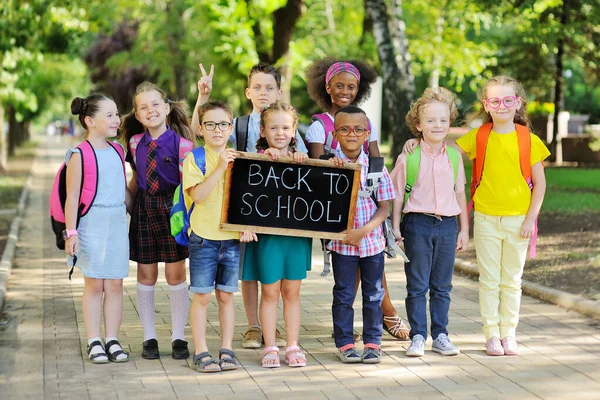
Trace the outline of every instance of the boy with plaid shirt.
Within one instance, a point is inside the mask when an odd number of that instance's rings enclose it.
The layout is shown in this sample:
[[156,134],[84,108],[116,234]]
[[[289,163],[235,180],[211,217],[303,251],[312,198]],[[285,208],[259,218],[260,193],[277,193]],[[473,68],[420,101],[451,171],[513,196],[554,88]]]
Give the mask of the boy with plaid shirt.
[[[376,194],[377,204],[365,190],[370,158],[362,150],[363,143],[369,136],[367,116],[363,110],[355,106],[346,106],[337,111],[334,122],[335,128],[333,134],[340,145],[332,161],[338,168],[348,162],[362,163],[360,186],[360,194],[357,203],[353,229],[344,231],[347,235],[344,240],[332,240],[327,247],[332,253],[332,261],[335,285],[333,289],[333,302],[332,309],[335,343],[340,352],[340,358],[343,363],[379,363],[381,355],[380,350],[383,314],[381,305],[384,294],[382,283],[384,264],[384,256],[385,240],[381,226],[389,212],[389,200],[396,198],[391,179],[385,167]],[[353,327],[354,313],[353,306],[358,269],[360,271],[363,299],[363,334],[364,350],[362,356],[354,347]]]

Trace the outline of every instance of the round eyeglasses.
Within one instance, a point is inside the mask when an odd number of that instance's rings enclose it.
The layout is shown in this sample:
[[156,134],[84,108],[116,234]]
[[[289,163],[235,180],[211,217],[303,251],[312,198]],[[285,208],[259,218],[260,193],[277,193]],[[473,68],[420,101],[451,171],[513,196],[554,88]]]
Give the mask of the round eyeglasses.
[[355,136],[360,137],[366,134],[367,130],[361,126],[357,126],[353,128],[347,126],[343,126],[337,129],[336,128],[336,132],[340,134],[342,136],[348,136],[351,134],[350,133],[354,132]]
[[506,96],[502,98],[495,97],[487,98],[485,101],[490,108],[495,109],[499,108],[502,103],[506,108],[510,108],[514,107],[517,103],[517,100],[521,98],[518,96]]

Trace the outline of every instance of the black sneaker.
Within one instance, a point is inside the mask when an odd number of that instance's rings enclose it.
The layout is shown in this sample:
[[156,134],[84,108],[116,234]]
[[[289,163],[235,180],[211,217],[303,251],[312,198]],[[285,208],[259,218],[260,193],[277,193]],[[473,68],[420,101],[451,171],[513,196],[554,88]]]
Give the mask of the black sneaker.
[[158,347],[158,343],[156,339],[149,339],[143,343],[142,358],[147,359],[159,359],[160,355]]
[[183,340],[177,339],[172,342],[172,358],[175,359],[187,359],[190,355],[188,348],[188,342]]

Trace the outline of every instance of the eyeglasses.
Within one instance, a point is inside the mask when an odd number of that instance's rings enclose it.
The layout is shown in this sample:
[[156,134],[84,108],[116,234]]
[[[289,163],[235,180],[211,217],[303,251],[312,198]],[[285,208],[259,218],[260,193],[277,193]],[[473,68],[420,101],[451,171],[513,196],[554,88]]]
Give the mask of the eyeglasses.
[[367,130],[361,126],[357,126],[353,128],[347,126],[343,126],[337,129],[336,128],[336,132],[340,134],[342,136],[348,136],[351,134],[350,133],[354,132],[355,136],[360,137],[366,134]]
[[501,99],[497,97],[492,97],[485,100],[485,101],[488,105],[490,108],[495,109],[499,108],[502,103],[507,108],[511,108],[515,106],[517,102],[517,100],[521,98],[518,96],[506,96]]
[[224,122],[220,122],[206,121],[208,122],[203,122],[202,124],[208,132],[209,131],[213,131],[218,127],[220,131],[225,131],[229,129],[232,125],[232,123],[223,121]]

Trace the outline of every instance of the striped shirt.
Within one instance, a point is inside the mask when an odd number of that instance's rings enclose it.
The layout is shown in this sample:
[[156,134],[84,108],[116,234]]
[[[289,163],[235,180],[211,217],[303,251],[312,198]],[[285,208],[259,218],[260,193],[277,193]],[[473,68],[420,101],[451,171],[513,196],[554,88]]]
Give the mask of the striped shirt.
[[[328,250],[333,251],[339,254],[351,256],[368,257],[381,253],[385,247],[385,240],[381,226],[379,226],[367,234],[361,241],[358,247],[344,244],[339,240],[332,240],[327,246]],[[371,197],[366,197],[358,196],[356,211],[353,229],[358,229],[367,224],[376,212],[378,207]],[[395,199],[396,195],[391,179],[385,167],[383,173],[376,195],[378,201]],[[362,151],[356,162],[362,164],[360,183],[360,190],[365,190],[366,181],[368,172],[369,160],[368,156]],[[340,148],[336,153],[337,157],[350,161]]]

